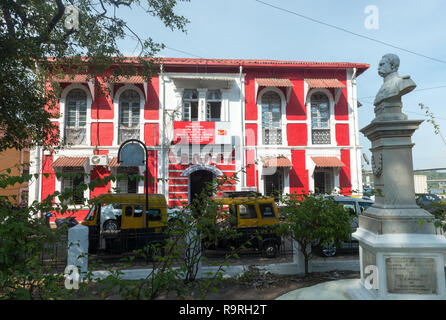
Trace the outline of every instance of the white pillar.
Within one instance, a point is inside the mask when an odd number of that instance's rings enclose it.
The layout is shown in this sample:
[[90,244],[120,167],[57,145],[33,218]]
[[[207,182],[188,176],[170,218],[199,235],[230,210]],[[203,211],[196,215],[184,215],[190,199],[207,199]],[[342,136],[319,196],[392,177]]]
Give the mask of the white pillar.
[[78,224],[68,230],[68,245],[67,266],[74,266],[78,268],[79,274],[84,274],[88,272],[88,243],[89,245],[88,236],[89,232],[88,227]]

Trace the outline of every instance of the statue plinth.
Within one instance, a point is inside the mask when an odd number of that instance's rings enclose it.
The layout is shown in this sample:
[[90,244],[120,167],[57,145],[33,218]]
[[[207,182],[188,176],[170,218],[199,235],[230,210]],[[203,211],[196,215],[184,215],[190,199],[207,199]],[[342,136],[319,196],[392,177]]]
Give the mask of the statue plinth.
[[[351,288],[348,292],[353,299],[446,299],[444,264],[444,253],[446,249],[446,237],[438,234],[433,224],[433,215],[417,206],[415,198],[412,153],[413,144],[411,138],[423,120],[409,120],[402,112],[401,96],[412,90],[416,86],[412,81],[409,87],[407,77],[400,77],[404,81],[404,86],[399,83],[395,70],[391,70],[393,77],[387,76],[391,87],[385,81],[376,98],[375,111],[376,116],[369,125],[360,130],[371,142],[372,163],[375,185],[375,189],[380,193],[375,195],[375,203],[359,217],[359,228],[352,236],[359,241],[360,252],[361,279],[356,287]],[[389,92],[394,95],[385,96]]]

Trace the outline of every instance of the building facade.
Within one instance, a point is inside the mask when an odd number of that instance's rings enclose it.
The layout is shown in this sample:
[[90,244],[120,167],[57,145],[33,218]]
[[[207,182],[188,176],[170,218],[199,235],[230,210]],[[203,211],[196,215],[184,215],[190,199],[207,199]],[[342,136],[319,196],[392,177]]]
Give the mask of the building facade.
[[[135,76],[107,84],[100,76],[96,80],[109,88],[107,95],[98,95],[93,81],[87,81],[85,74],[58,79],[62,87],[59,103],[60,117],[53,120],[59,125],[60,135],[70,146],[56,152],[36,148],[31,151],[31,173],[43,173],[35,183],[30,184],[29,201],[44,199],[55,191],[71,188],[82,181],[87,182],[112,174],[143,175],[146,167],[121,167],[117,160],[118,148],[127,139],[140,139],[148,148],[149,193],[164,193],[170,206],[179,206],[184,201],[190,201],[206,182],[217,176],[238,177],[223,186],[223,191],[253,190],[267,195],[275,191],[286,193],[316,191],[326,194],[339,189],[343,194],[362,193],[362,183],[356,91],[356,78],[370,66],[362,63],[306,62],[290,61],[164,58],[159,62],[157,75],[147,82],[141,77]],[[144,192],[144,182],[130,178],[97,187],[94,191],[85,190],[83,196],[89,198],[107,192]],[[73,195],[78,206],[83,209],[77,213],[80,220],[86,214],[79,195]],[[88,176],[76,175],[71,178],[57,177],[57,173],[88,173]]]
[[[28,149],[19,150],[11,148],[0,153],[0,174],[7,174],[12,177],[22,176],[28,174],[29,172],[30,153]],[[27,204],[28,200],[28,182],[18,183],[18,182],[5,188],[0,188],[0,197],[4,197],[8,199],[9,203],[16,207],[20,207]]]

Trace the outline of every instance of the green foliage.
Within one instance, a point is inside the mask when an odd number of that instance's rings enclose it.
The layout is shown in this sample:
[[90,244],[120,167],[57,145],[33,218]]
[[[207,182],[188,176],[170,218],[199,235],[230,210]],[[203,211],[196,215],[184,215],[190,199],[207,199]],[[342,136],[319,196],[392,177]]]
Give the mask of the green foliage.
[[282,197],[281,201],[284,205],[281,211],[284,219],[279,228],[279,233],[284,236],[289,236],[300,245],[300,249],[305,259],[305,273],[308,273],[308,265],[309,261],[312,257],[311,250],[311,245],[316,242],[320,243],[322,246],[348,240],[352,231],[351,226],[351,217],[347,211],[345,211],[341,205],[337,204],[331,199],[312,194],[288,194]]
[[[184,2],[189,0],[128,0],[124,1],[110,0],[91,1],[87,0],[64,1],[60,0],[1,0],[0,5],[0,51],[2,55],[0,63],[0,127],[3,133],[0,137],[0,151],[10,148],[20,149],[36,145],[54,146],[58,144],[58,127],[49,120],[58,116],[56,109],[60,87],[57,82],[51,80],[52,90],[46,88],[46,81],[57,75],[69,73],[86,73],[91,79],[95,75],[99,75],[113,66],[113,71],[109,78],[110,82],[118,75],[128,76],[139,73],[148,80],[153,72],[153,63],[142,58],[153,57],[163,45],[155,42],[149,37],[141,37],[132,30],[127,22],[119,17],[120,10],[127,9],[145,10],[149,17],[160,20],[167,28],[184,32],[188,20],[182,16],[176,15],[174,10],[178,2]],[[140,48],[138,58],[124,63],[125,59],[119,49],[118,41],[130,36],[136,40]],[[78,28],[69,27],[66,23],[72,16],[64,10],[72,3],[78,10]],[[97,88],[103,88],[96,83]]]

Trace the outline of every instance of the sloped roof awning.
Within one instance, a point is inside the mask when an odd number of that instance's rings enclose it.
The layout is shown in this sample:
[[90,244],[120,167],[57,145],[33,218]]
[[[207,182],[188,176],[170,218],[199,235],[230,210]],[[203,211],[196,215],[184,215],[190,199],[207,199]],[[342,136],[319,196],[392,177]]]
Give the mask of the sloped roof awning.
[[289,99],[292,87],[294,86],[292,82],[289,79],[285,78],[256,78],[255,81],[255,96],[257,101],[258,88],[261,86],[268,87],[282,87],[286,88],[287,94],[287,102],[289,102]]
[[305,81],[309,86],[311,88],[345,88],[346,86],[341,82],[337,79],[305,79]]
[[61,83],[87,83],[91,94],[91,97],[94,97],[94,78],[90,77],[89,81],[88,79],[88,75],[84,74],[67,74],[62,77],[58,76],[54,76],[52,79],[53,81]]
[[88,159],[87,157],[60,157],[52,164],[53,168],[70,167],[83,167],[85,163]]
[[263,167],[292,167],[292,163],[291,162],[288,158],[284,157],[268,157],[262,159],[263,165]]
[[68,74],[64,75],[62,76],[64,77],[56,76],[51,79],[56,82],[62,83],[66,82],[79,83],[87,83],[87,75],[81,74],[77,74],[71,75]]
[[310,89],[321,88],[331,88],[335,90],[335,95],[334,99],[335,99],[334,103],[337,104],[343,89],[347,87],[342,82],[337,79],[304,79],[305,81],[305,102],[308,96],[308,92]]
[[120,167],[120,164],[118,163],[118,159],[117,157],[113,157],[111,161],[109,162],[108,166],[111,167]]
[[311,158],[317,167],[344,167],[345,165],[343,162],[336,157],[311,157]]

